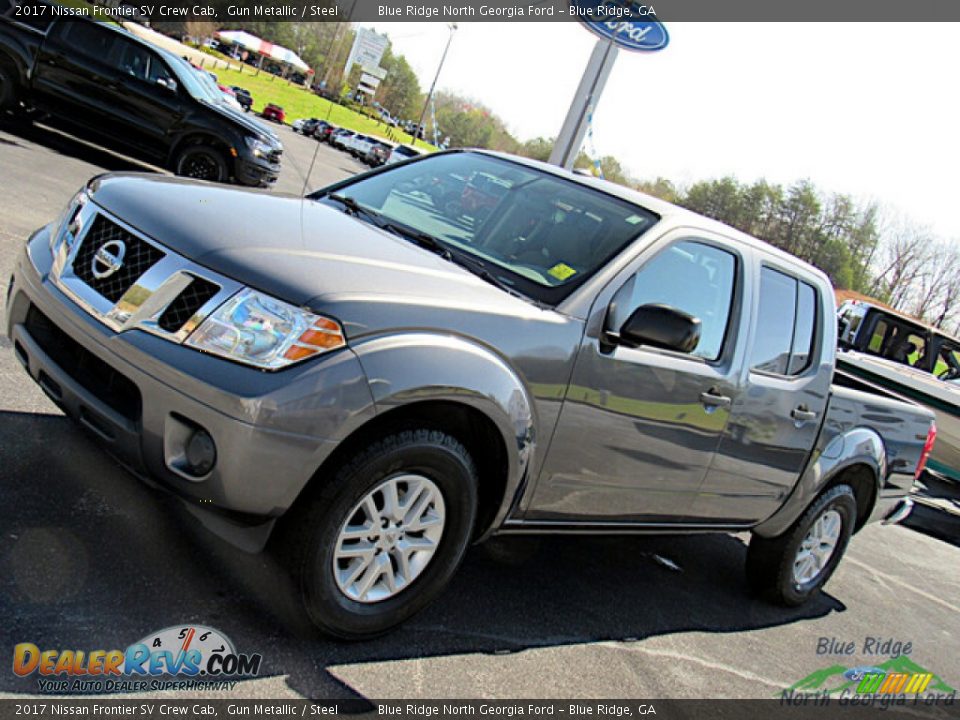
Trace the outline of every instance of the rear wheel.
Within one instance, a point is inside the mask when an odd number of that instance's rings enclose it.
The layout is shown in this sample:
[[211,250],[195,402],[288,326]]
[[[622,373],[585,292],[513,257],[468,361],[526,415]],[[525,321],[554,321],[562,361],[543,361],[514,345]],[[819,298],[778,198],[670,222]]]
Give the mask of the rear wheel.
[[180,176],[215,182],[226,182],[229,176],[226,160],[220,152],[209,146],[201,144],[193,144],[182,149],[178,154],[174,166],[175,173]]
[[857,516],[855,494],[849,485],[837,485],[825,491],[783,535],[774,538],[752,537],[747,554],[747,579],[753,590],[776,603],[791,606],[799,606],[816,594],[832,575],[845,551],[854,528]]
[[412,616],[441,593],[463,558],[472,530],[477,504],[477,480],[475,466],[462,443],[437,430],[419,429],[394,433],[369,445],[343,464],[314,496],[304,501],[284,526],[281,552],[287,555],[307,613],[318,627],[329,634],[346,639],[362,639],[382,634]]

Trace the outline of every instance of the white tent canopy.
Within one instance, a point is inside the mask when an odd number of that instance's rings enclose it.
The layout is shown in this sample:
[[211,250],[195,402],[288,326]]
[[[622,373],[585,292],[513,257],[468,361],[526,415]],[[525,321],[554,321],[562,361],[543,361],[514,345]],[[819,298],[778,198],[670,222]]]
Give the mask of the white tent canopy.
[[269,42],[244,31],[220,31],[215,34],[221,42],[241,47],[251,52],[260,54],[279,62],[290,66],[302,72],[307,72],[311,69],[296,53],[289,49]]

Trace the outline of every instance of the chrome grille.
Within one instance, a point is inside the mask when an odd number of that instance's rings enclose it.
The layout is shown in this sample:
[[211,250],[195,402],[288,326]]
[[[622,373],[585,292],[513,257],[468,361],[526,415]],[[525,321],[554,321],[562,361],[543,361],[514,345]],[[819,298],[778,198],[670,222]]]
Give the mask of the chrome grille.
[[[76,253],[73,263],[73,273],[102,296],[114,303],[118,302],[136,281],[154,265],[165,256],[160,250],[141,240],[104,216],[98,214]],[[126,249],[120,269],[108,277],[98,278],[94,275],[93,266],[96,253],[104,244],[112,241],[122,242]]]
[[220,291],[220,287],[201,278],[194,277],[190,283],[167,307],[157,320],[157,325],[163,330],[170,333],[177,333],[196,312]]
[[[215,309],[243,287],[240,283],[194,263],[168,248],[157,243],[94,202],[86,202],[79,211],[75,230],[65,230],[56,243],[51,278],[58,288],[88,313],[117,333],[138,329],[178,344],[182,343]],[[93,270],[94,257],[103,244],[119,240],[125,247],[122,266],[111,275],[97,279]],[[102,257],[97,266],[99,275],[110,263]],[[114,245],[106,251],[115,258],[118,246]]]

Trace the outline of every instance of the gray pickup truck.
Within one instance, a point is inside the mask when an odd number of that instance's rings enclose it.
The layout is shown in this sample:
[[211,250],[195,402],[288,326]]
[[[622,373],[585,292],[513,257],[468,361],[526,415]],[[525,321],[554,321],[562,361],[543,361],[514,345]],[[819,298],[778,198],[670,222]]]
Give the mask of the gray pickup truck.
[[[935,433],[930,411],[835,371],[836,326],[831,285],[821,272],[751,237],[653,198],[532,161],[482,151],[450,151],[370,171],[301,199],[148,175],[107,175],[94,179],[70,201],[59,219],[31,235],[8,289],[7,330],[21,363],[47,394],[139,476],[178,495],[208,527],[250,551],[270,544],[288,561],[310,618],[325,631],[348,639],[375,636],[404,620],[442,592],[472,542],[505,533],[671,533],[752,531],[746,573],[752,588],[775,601],[797,606],[818,591],[834,570],[852,534],[870,520],[898,521],[911,509],[907,494],[930,451]],[[499,190],[488,197],[462,178],[494,178]]]

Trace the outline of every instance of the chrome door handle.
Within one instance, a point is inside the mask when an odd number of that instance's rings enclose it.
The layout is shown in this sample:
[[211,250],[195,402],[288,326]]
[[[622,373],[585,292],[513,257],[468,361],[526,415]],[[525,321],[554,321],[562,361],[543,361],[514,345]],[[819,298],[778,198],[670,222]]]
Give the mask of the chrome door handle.
[[817,418],[817,413],[808,409],[803,404],[792,410],[790,414],[793,419],[800,423],[811,422]]
[[727,408],[731,406],[733,400],[728,396],[720,395],[715,388],[711,388],[711,389],[700,394],[699,398],[701,403],[706,406],[715,408],[720,407]]

